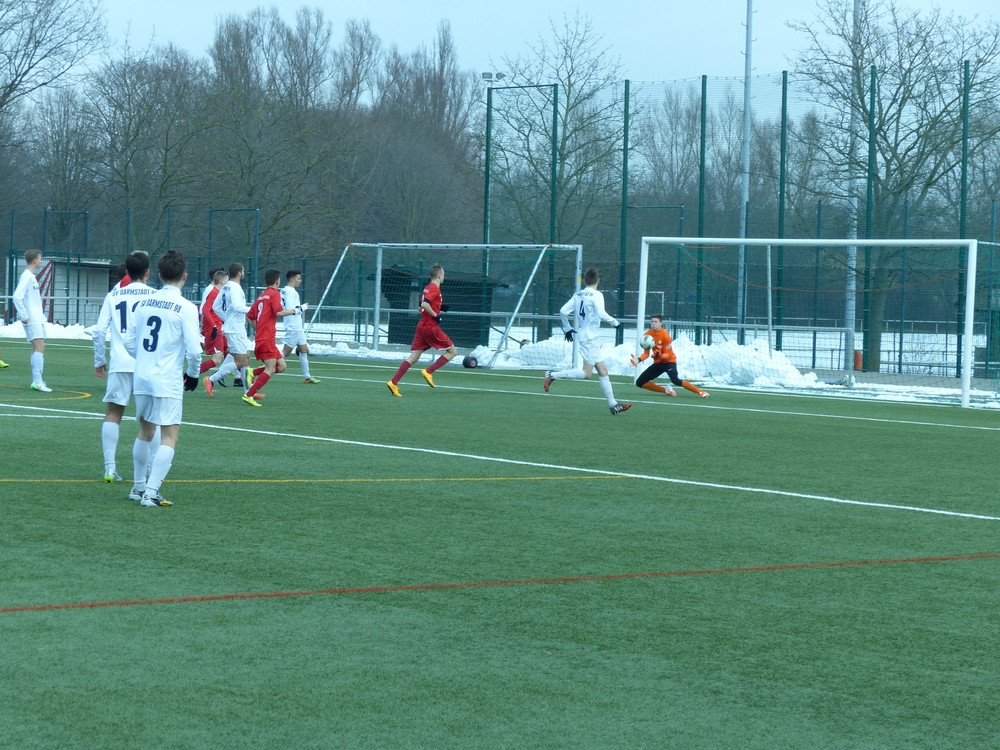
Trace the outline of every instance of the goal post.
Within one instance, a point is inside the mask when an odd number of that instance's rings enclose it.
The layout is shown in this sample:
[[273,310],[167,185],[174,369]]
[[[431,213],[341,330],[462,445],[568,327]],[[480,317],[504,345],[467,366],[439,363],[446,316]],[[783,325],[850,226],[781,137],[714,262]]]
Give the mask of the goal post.
[[[855,239],[707,238],[643,236],[638,271],[636,346],[651,313],[664,314],[664,323],[690,332],[695,343],[708,345],[721,339],[746,346],[748,339],[757,349],[788,359],[799,371],[813,373],[820,384],[834,382],[879,399],[878,389],[903,391],[938,388],[955,393],[963,407],[970,406],[974,374],[981,370],[987,400],[996,401],[996,385],[990,381],[990,361],[977,363],[977,351],[1000,351],[1000,330],[988,330],[977,315],[1000,298],[1000,285],[983,300],[993,284],[977,277],[978,242],[974,239]],[[944,395],[939,401],[956,401],[956,397]],[[862,347],[853,348],[857,334]],[[663,309],[649,309],[659,301]]]
[[475,353],[480,366],[492,366],[511,343],[548,339],[563,296],[569,297],[582,273],[582,245],[550,244],[352,243],[343,249],[305,328],[309,337],[324,335],[330,340],[350,341],[373,352],[410,343],[419,314],[419,294],[428,281],[430,266],[439,262],[446,272],[441,291],[446,305],[444,328],[458,348]]

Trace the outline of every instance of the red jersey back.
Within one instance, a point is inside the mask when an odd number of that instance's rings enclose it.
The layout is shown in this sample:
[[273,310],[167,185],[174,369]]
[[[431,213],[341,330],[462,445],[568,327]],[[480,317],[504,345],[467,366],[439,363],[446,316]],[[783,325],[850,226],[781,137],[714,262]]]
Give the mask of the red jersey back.
[[[427,302],[434,311],[435,316],[440,314],[442,299],[440,288],[438,284],[431,282],[423,289],[422,296],[422,302]],[[429,315],[421,306],[421,317],[418,327],[431,327],[437,325],[433,316]]]
[[256,322],[255,340],[265,340],[272,341],[276,339],[276,331],[277,313],[283,310],[280,291],[272,287],[267,287],[260,295],[246,314],[247,318]]
[[202,323],[202,333],[206,340],[210,337],[213,327],[216,327],[220,333],[222,329],[222,321],[215,313],[212,307],[219,292],[219,288],[213,287],[208,293],[201,309]]

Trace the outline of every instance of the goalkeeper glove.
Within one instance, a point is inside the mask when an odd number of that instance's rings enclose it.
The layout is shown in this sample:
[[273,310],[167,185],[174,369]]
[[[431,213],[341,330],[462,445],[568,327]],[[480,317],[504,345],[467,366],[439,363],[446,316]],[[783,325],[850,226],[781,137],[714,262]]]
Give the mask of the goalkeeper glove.
[[566,341],[571,342],[574,340],[574,335],[576,332],[574,328],[564,332],[564,336]]
[[185,373],[184,376],[184,390],[188,391],[192,391],[196,390],[199,382],[199,378],[190,376]]

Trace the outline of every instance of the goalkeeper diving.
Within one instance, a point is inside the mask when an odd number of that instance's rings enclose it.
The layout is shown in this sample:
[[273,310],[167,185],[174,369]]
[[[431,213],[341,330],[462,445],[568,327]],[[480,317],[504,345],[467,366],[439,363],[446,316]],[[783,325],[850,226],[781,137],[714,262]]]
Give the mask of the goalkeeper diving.
[[709,393],[688,381],[680,378],[678,372],[676,355],[672,347],[672,337],[663,327],[662,315],[651,315],[649,329],[644,333],[653,339],[653,346],[641,353],[637,362],[635,355],[631,355],[631,364],[637,367],[639,363],[652,356],[653,362],[639,374],[635,382],[636,387],[671,396],[677,395],[673,388],[664,387],[652,381],[663,374],[667,374],[674,385],[680,386],[704,398],[709,397]]

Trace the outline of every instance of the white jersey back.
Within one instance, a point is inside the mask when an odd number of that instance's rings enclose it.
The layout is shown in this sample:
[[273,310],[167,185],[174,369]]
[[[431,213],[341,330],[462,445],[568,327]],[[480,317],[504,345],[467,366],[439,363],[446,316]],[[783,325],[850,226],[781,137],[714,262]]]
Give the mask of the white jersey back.
[[223,332],[227,334],[246,333],[246,314],[250,308],[246,300],[245,294],[240,284],[234,280],[230,280],[222,288],[217,296],[213,305],[213,311],[223,320]]
[[134,394],[183,399],[183,374],[187,374],[198,378],[201,360],[200,336],[196,306],[183,298],[179,289],[171,284],[140,300],[124,338],[125,349],[135,358],[133,389]]
[[[283,309],[287,310],[296,308],[301,304],[299,295],[297,289],[291,286],[285,286],[280,290],[282,305]],[[303,329],[303,316],[299,315],[291,315],[282,318],[285,331],[298,331]]]
[[[134,372],[135,360],[124,347],[124,337],[139,301],[144,297],[154,294],[156,290],[137,280],[124,287],[116,286],[105,296],[92,336],[94,347],[94,356],[95,368],[108,364],[108,373],[121,372]],[[106,359],[105,342],[110,330],[110,350]]]
[[[580,339],[585,340],[596,339],[599,334],[600,324],[602,320],[610,324],[616,323],[615,319],[606,312],[603,293],[589,287],[584,287],[575,293],[560,310],[560,314],[564,330],[575,329]],[[574,323],[570,323],[570,315],[574,315]]]

